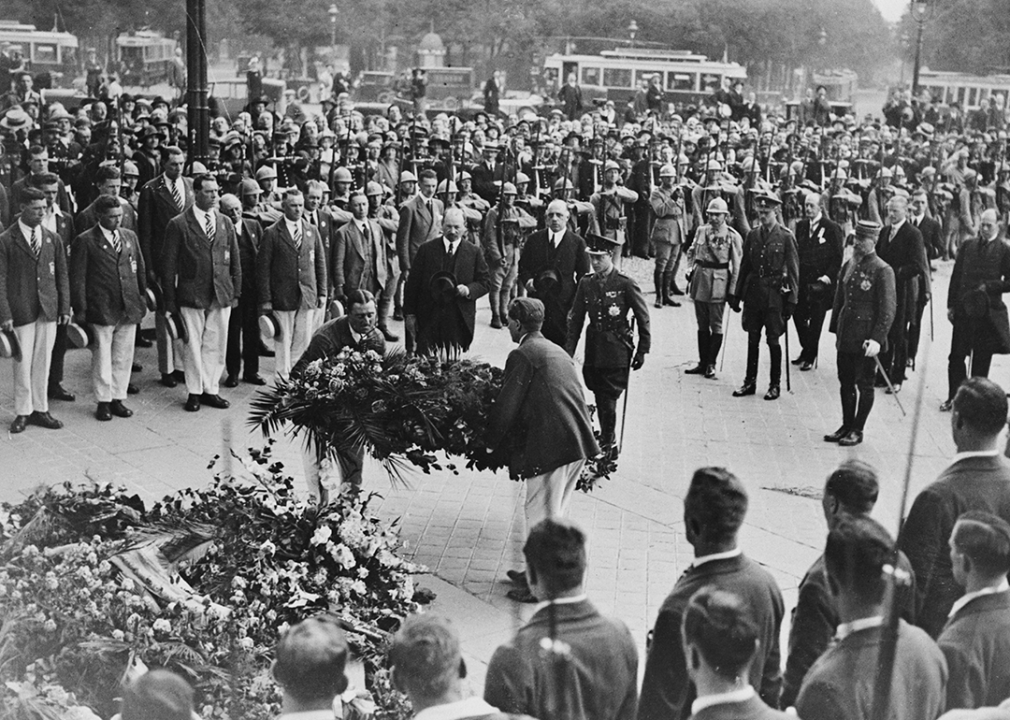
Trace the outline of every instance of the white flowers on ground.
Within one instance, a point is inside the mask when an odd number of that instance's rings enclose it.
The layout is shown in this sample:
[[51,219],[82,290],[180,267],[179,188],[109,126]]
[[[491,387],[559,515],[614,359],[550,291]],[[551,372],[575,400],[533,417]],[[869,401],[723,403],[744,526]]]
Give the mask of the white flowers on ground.
[[332,528],[327,525],[322,525],[317,527],[310,541],[310,544],[315,545],[324,545],[329,541],[333,533]]
[[170,633],[172,629],[171,624],[168,620],[163,618],[159,618],[153,622],[153,629],[157,632]]

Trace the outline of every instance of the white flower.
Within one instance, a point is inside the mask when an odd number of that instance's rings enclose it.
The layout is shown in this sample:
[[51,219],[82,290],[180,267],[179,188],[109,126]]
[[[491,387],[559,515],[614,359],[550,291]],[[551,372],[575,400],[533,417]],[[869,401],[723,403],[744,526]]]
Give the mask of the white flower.
[[236,589],[245,589],[248,585],[247,581],[241,576],[238,575],[233,578],[232,583],[232,587]]
[[239,645],[242,649],[247,650],[252,650],[255,644],[252,638],[247,636],[239,639]]
[[310,544],[315,545],[321,545],[327,543],[332,535],[332,528],[326,525],[318,526],[310,540]]
[[168,620],[163,618],[159,618],[153,623],[153,628],[156,632],[160,632],[167,633],[171,632],[171,624]]
[[363,581],[359,580],[355,580],[352,584],[351,587],[354,592],[360,595],[364,595],[367,594],[367,587]]
[[51,633],[56,631],[57,627],[55,620],[49,619],[45,621],[44,626],[43,625],[45,631]]
[[135,585],[134,581],[130,578],[124,578],[121,584],[124,590],[131,591],[135,590]]
[[345,569],[349,570],[355,567],[356,563],[353,552],[344,544],[339,544],[331,549],[331,555],[338,564]]
[[117,641],[123,641],[125,637],[123,631],[118,629],[114,629],[111,634],[113,639]]
[[266,555],[272,555],[276,552],[277,548],[275,544],[271,540],[267,540],[261,544],[259,548],[260,552]]

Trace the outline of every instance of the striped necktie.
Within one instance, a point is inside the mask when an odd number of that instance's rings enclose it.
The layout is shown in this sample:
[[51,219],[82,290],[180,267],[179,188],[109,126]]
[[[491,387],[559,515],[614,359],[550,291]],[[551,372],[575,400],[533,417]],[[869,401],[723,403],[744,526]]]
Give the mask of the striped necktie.
[[302,231],[300,222],[295,224],[293,238],[294,243],[296,248],[300,249],[302,242]]
[[41,250],[41,243],[39,229],[37,226],[32,229],[31,244],[32,251],[36,258],[38,258],[40,254]]
[[212,243],[214,241],[216,229],[216,225],[214,217],[211,212],[207,212],[205,219],[205,230],[208,241]]
[[112,244],[117,254],[120,254],[122,251],[122,244],[119,231],[115,231],[113,234]]
[[177,206],[181,213],[185,208],[184,196],[180,187],[181,182],[177,179],[176,181],[169,181],[170,183],[171,191]]

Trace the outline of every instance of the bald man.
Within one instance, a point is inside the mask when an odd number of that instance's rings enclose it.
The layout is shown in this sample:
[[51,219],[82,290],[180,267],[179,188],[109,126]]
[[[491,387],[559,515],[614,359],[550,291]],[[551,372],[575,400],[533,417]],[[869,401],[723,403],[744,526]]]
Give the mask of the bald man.
[[[958,250],[948,292],[948,318],[953,326],[950,353],[948,359],[948,397],[940,409],[948,412],[958,388],[969,373],[973,376],[988,377],[992,354],[1005,354],[1010,352],[1010,325],[1002,294],[1010,290],[1010,246],[999,239],[999,227],[995,209],[986,209],[980,216],[980,228],[978,236],[964,241]],[[971,357],[971,366],[967,369],[965,361]]]
[[552,200],[547,207],[545,215],[546,228],[531,235],[526,242],[519,261],[519,281],[525,287],[530,296],[541,300],[546,308],[542,331],[545,338],[563,347],[567,334],[568,316],[573,303],[576,289],[581,278],[589,272],[589,262],[584,239],[570,228],[568,204],[562,200]]

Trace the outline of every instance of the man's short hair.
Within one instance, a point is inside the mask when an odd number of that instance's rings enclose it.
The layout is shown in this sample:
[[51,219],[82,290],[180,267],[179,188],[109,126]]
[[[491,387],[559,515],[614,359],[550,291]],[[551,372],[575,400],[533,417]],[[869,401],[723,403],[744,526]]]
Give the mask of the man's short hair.
[[581,584],[584,578],[586,565],[585,535],[576,525],[567,520],[549,518],[541,521],[530,531],[523,550],[528,565],[534,569],[538,580],[552,595],[570,590]]
[[332,698],[346,690],[348,682],[344,674],[348,655],[348,646],[342,629],[336,617],[324,614],[308,618],[293,626],[286,632],[277,645],[273,673],[274,677],[287,693],[299,702],[306,703]]
[[1007,421],[1008,405],[1005,391],[998,385],[985,377],[971,377],[962,382],[953,401],[953,409],[971,428],[989,435],[994,435],[1000,432]]
[[216,178],[212,175],[208,173],[203,173],[196,176],[193,180],[193,186],[194,192],[200,192],[204,184],[208,182],[216,182]]
[[46,186],[53,185],[58,185],[60,181],[59,177],[55,173],[47,172],[31,177],[30,182],[33,187],[40,189]]
[[349,312],[352,306],[360,304],[363,305],[371,302],[375,302],[375,297],[373,293],[364,289],[356,289],[347,294],[347,311]]
[[111,210],[122,206],[118,197],[107,195],[102,195],[95,199],[95,211],[99,216],[103,216]]
[[1010,525],[1003,519],[991,513],[976,510],[964,513],[958,517],[952,536],[952,542],[957,551],[967,556],[983,575],[989,577],[1006,575],[1010,570]]
[[289,198],[299,198],[304,196],[301,190],[296,187],[286,189],[283,196],[283,201],[285,201]]
[[690,599],[684,613],[682,634],[685,642],[695,644],[708,665],[721,676],[729,678],[737,676],[756,654],[759,643],[759,630],[745,601],[735,594],[712,587],[705,587],[696,592]]
[[713,542],[725,542],[734,539],[747,514],[748,498],[745,488],[735,475],[724,468],[716,467],[703,467],[694,472],[685,500],[685,516],[696,521],[699,526],[699,531],[706,540]]
[[186,157],[186,152],[181,148],[177,146],[170,146],[164,149],[164,156],[166,160],[172,157],[176,157],[181,156],[184,158]]
[[518,321],[524,331],[529,332],[539,331],[542,327],[544,320],[545,309],[542,301],[536,298],[524,297],[516,297],[508,307],[508,318]]
[[24,207],[36,201],[45,201],[45,196],[42,191],[35,187],[28,186],[24,188],[20,194],[20,205]]
[[131,682],[123,692],[121,711],[121,720],[191,720],[193,709],[193,690],[184,679],[167,670],[157,669],[148,672]]
[[426,169],[421,171],[418,176],[419,180],[432,179],[437,180],[437,175],[435,171],[430,169]]
[[28,153],[29,157],[33,157],[48,153],[48,149],[42,145],[34,144],[29,147]]
[[453,682],[462,677],[462,658],[458,634],[449,619],[433,613],[409,616],[394,637],[388,653],[389,664],[393,669],[394,677],[397,687],[423,698],[436,699],[446,694]]
[[827,573],[839,586],[851,588],[862,601],[874,603],[882,600],[885,588],[883,567],[892,560],[894,543],[888,532],[876,521],[866,516],[851,516],[843,518],[829,533],[824,556]]
[[879,483],[875,469],[867,463],[859,460],[851,459],[844,462],[834,471],[829,476],[825,485],[824,492],[838,500],[845,511],[854,514],[868,514],[873,508],[877,500],[879,492]]
[[94,182],[96,186],[104,184],[106,181],[116,179],[121,179],[122,174],[118,168],[112,165],[104,165],[99,167],[94,176]]
[[306,185],[307,192],[318,190],[325,195],[325,184],[318,180],[309,180]]

